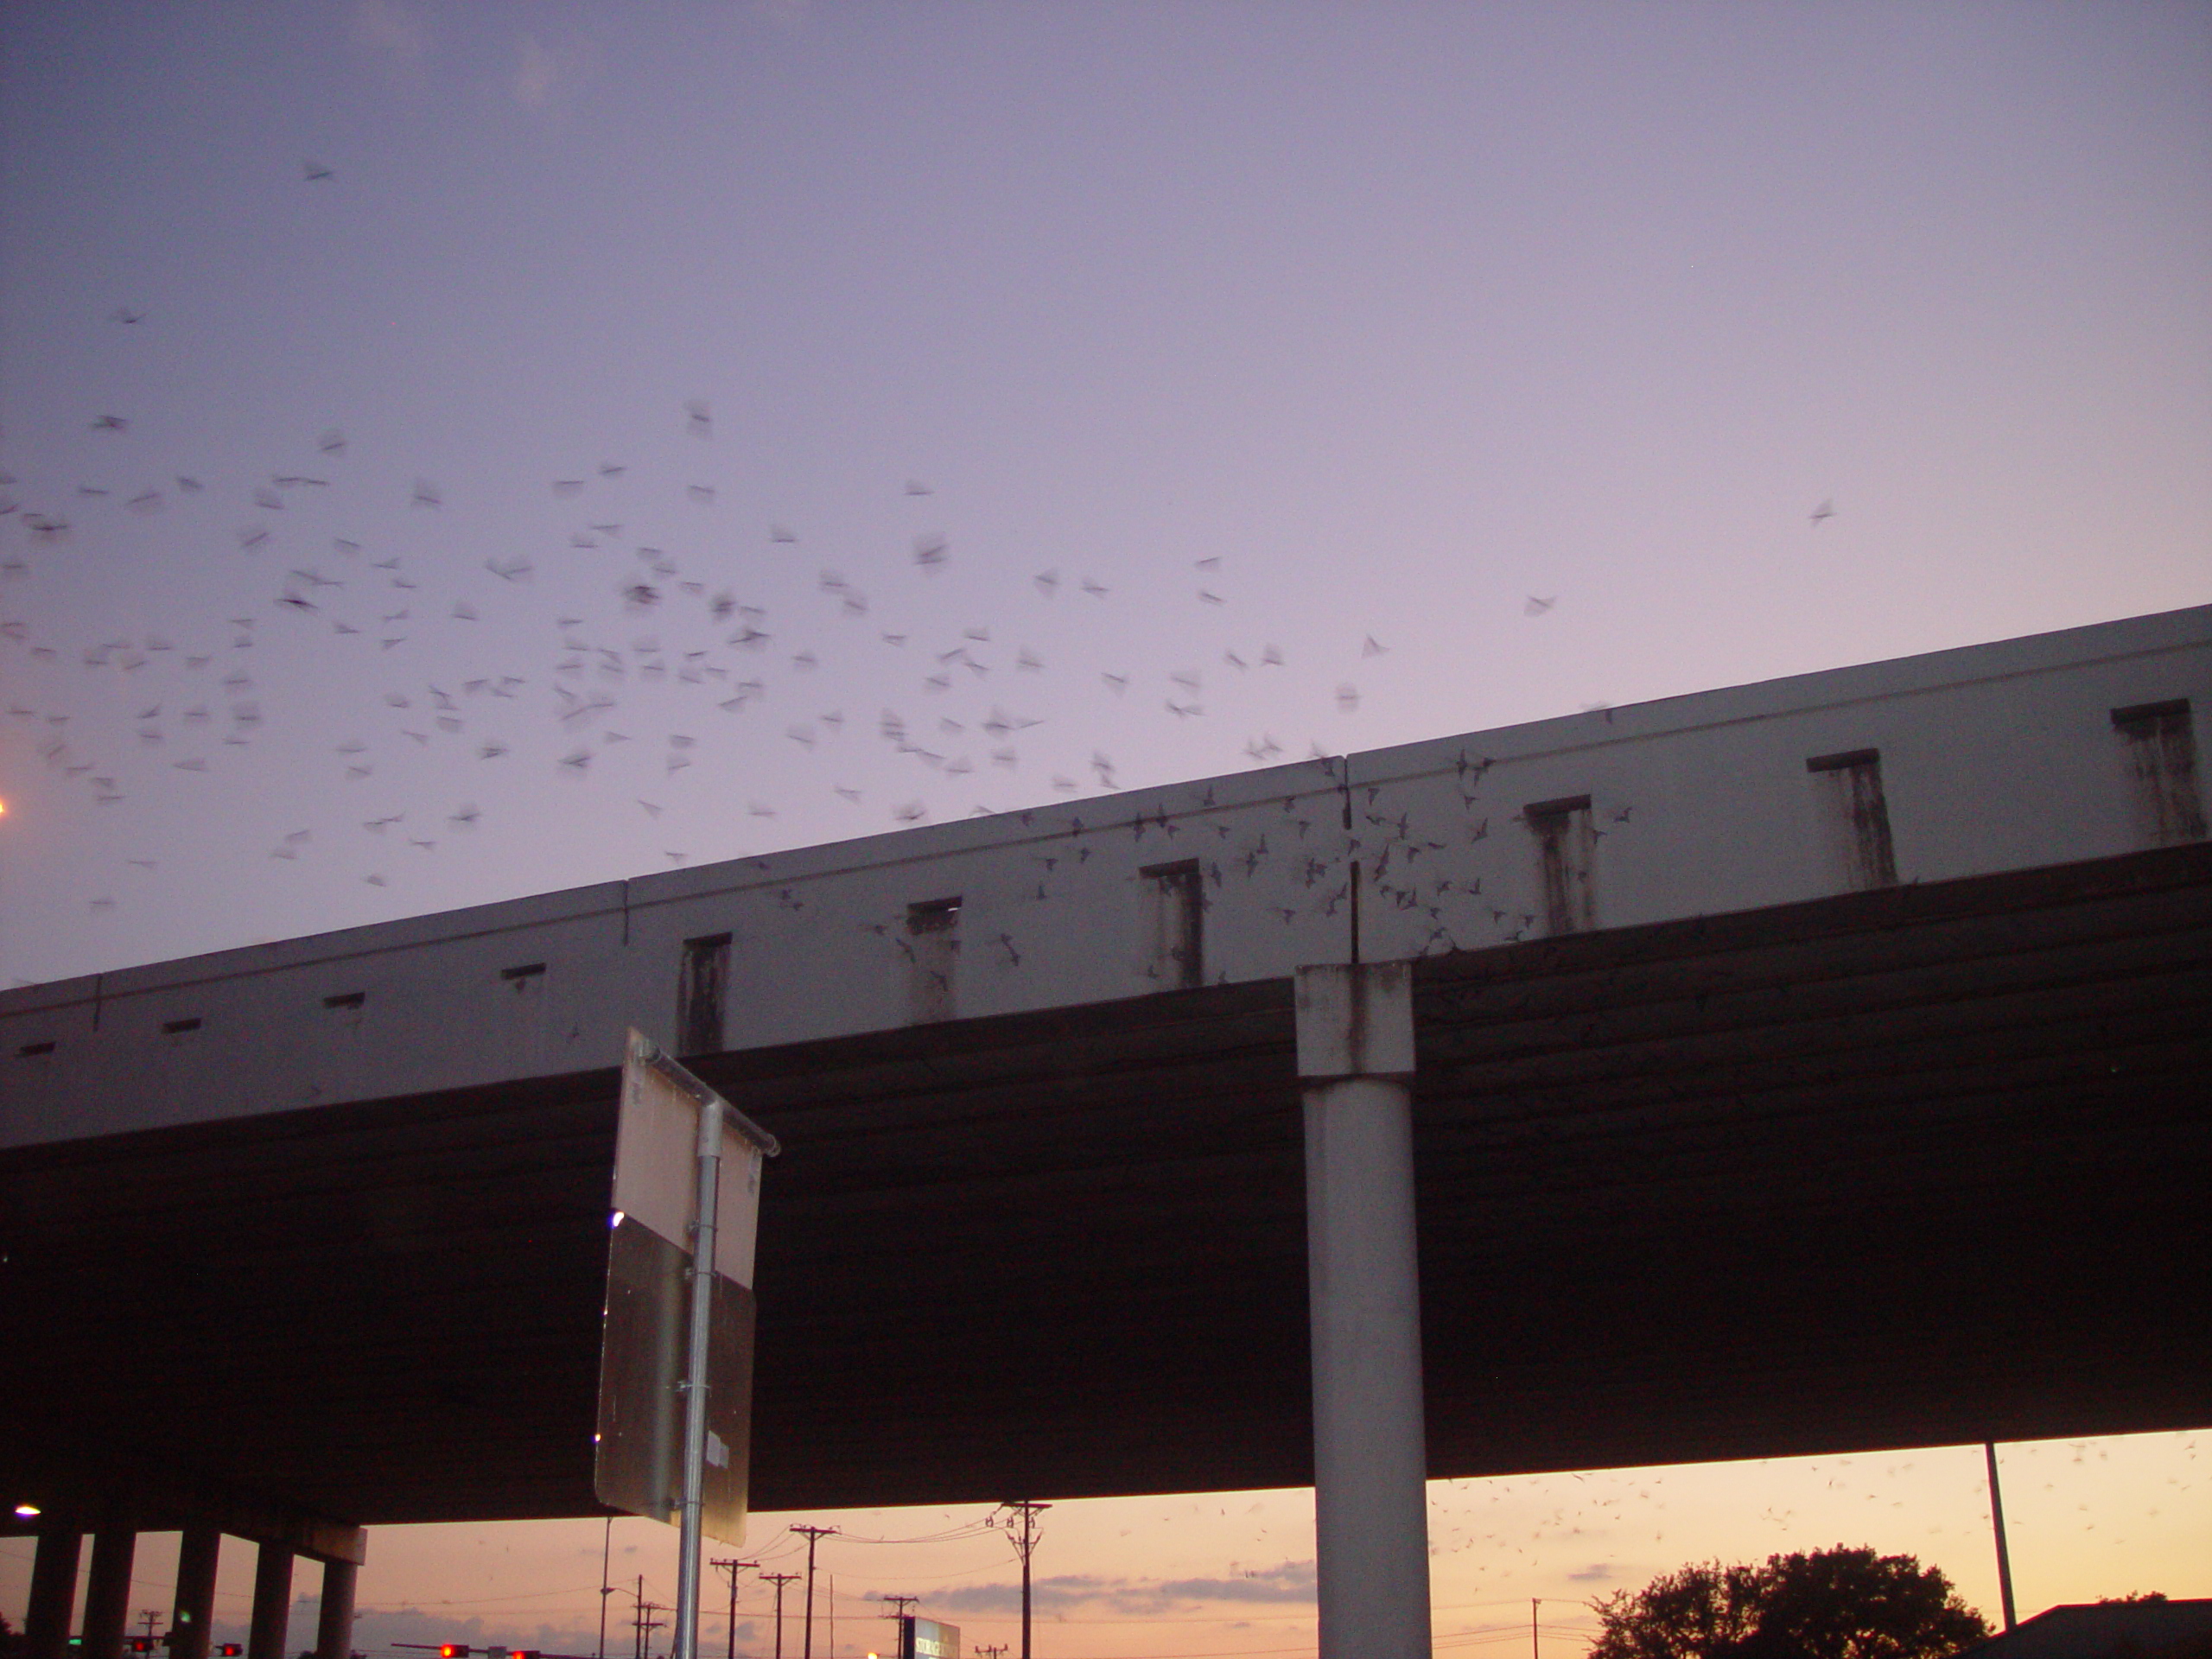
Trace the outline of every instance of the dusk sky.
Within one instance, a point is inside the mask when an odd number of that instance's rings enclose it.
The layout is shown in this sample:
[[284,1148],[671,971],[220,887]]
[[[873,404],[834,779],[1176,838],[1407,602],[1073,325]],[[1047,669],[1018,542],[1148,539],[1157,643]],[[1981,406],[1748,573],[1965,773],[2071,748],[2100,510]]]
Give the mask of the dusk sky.
[[[2212,594],[2212,12],[2202,4],[755,3],[9,3],[0,37],[0,983],[54,978],[860,834],[2202,603]],[[1918,1550],[1994,1609],[1974,1451],[1747,1470],[1649,1471],[1437,1489],[1438,1629],[1525,1627],[1530,1595],[1575,1652],[1573,1603],[1692,1559],[1847,1541]],[[1097,1580],[1044,1651],[1103,1656],[1294,1650],[1310,1636],[1311,1499],[1291,1492],[1055,1510],[1039,1571]],[[2023,1606],[2143,1588],[2212,1595],[2212,1503],[2190,1436],[2007,1451],[2053,1478],[2020,1517]],[[567,1631],[596,1609],[597,1523],[378,1535],[363,1602]],[[935,1545],[839,1545],[840,1594],[1007,1584],[1003,1544],[988,1534]],[[981,1520],[933,1512],[853,1518],[852,1529],[906,1538]],[[0,1545],[0,1611],[19,1615],[24,1548]],[[673,1545],[636,1521],[614,1535],[661,1572]],[[982,1589],[963,1624],[1007,1639]]]

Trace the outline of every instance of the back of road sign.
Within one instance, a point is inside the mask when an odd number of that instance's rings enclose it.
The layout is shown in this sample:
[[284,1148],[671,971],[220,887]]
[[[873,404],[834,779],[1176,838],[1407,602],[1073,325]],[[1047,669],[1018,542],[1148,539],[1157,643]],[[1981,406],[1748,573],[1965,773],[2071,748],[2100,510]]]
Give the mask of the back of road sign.
[[[692,1230],[696,1216],[699,1111],[717,1096],[632,1030],[624,1065],[604,1313],[594,1479],[598,1500],[612,1508],[672,1523],[679,1519],[683,1495],[683,1377]],[[776,1143],[725,1105],[708,1348],[707,1435],[701,1522],[706,1534],[734,1544],[741,1541],[747,1509],[754,1324],[753,1273],[762,1162]]]

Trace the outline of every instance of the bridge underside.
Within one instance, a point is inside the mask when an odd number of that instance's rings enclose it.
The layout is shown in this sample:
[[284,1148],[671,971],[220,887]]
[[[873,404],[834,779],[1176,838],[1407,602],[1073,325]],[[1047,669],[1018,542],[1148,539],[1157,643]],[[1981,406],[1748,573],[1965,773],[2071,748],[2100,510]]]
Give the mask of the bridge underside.
[[[1431,1473],[1461,1476],[2198,1427],[2212,1421],[2212,849],[2198,847],[1425,959],[1416,969],[1417,1147]],[[785,1141],[764,1187],[753,1503],[793,1509],[1290,1485],[1311,1480],[1301,1146],[1291,987],[1279,981],[703,1058],[693,1066]],[[615,1078],[597,1072],[499,1089],[333,1108],[0,1154],[0,1475],[49,1510],[162,1528],[218,1513],[289,1512],[366,1524],[595,1514],[589,1471]]]

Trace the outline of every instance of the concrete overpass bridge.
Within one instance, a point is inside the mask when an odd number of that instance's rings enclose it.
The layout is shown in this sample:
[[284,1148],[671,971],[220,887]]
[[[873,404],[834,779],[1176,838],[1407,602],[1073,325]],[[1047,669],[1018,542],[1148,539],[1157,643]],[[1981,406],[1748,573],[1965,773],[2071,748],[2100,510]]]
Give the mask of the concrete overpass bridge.
[[186,1614],[222,1531],[263,1543],[255,1659],[276,1659],[292,1558],[326,1562],[324,1649],[340,1656],[365,1526],[591,1514],[593,1397],[620,1039],[640,1024],[782,1140],[761,1220],[754,1501],[781,1509],[1319,1484],[1324,1651],[1426,1651],[1419,1478],[2195,1427],[2212,1422],[2212,1247],[2201,1217],[2212,1166],[2212,880],[2191,720],[2212,698],[2212,609],[2198,609],[653,877],[0,995],[0,1497],[39,1507],[35,1650],[58,1659],[87,1534],[86,1659],[118,1654],[134,1533],[182,1530]]

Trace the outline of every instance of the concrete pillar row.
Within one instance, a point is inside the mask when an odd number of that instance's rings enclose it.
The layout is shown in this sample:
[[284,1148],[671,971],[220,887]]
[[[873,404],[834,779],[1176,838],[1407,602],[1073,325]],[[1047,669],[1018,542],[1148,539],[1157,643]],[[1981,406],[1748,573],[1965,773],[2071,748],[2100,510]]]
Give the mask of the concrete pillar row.
[[294,1555],[289,1547],[265,1541],[258,1545],[246,1659],[284,1659],[287,1642]]
[[81,1556],[83,1534],[73,1527],[51,1525],[38,1534],[25,1625],[29,1659],[69,1659],[68,1644]]
[[333,1560],[324,1564],[315,1659],[350,1659],[359,1567],[355,1564]]
[[123,1527],[103,1527],[96,1533],[86,1585],[81,1633],[81,1659],[122,1659],[130,1610],[131,1570],[135,1556],[136,1532]]
[[1296,1038],[1304,1106],[1314,1436],[1319,1659],[1427,1659],[1432,1654],[1426,1498],[1426,1433],[1421,1363],[1410,1084],[1414,1067],[1410,963],[1303,967],[1296,980]]
[[180,1539],[177,1580],[170,1626],[168,1659],[208,1659],[212,1619],[221,1536],[219,1528],[203,1524],[184,1528]]

